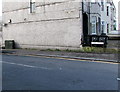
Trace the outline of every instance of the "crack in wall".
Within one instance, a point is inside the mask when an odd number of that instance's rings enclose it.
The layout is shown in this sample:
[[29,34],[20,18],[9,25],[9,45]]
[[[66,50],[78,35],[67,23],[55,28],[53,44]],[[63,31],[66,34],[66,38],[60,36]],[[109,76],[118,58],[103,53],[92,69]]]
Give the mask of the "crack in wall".
[[79,19],[81,17],[77,17],[73,18],[68,18],[56,19],[51,19],[45,20],[33,21],[22,22],[10,23],[11,24],[16,24],[29,23],[38,22],[51,21],[55,21],[64,20],[75,19]]

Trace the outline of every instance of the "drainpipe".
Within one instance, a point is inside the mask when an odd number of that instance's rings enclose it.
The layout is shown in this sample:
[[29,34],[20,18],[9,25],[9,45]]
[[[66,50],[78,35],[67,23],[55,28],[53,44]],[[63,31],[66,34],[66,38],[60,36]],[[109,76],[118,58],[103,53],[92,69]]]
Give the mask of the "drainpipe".
[[84,4],[83,1],[84,0],[82,0],[82,14],[84,9],[83,8],[84,8],[83,5]]
[[90,14],[91,10],[90,7],[91,9],[90,2],[89,3],[89,24],[88,27],[89,25],[88,30],[88,34],[89,36],[91,32],[90,23],[90,16],[91,12]]
[[84,5],[83,0],[82,1],[82,34],[81,43],[83,46],[84,42],[84,34],[83,30],[84,32],[83,28],[84,30],[83,25],[83,20],[84,22],[83,17],[83,9],[84,11],[83,7],[84,9],[83,5],[83,3]]

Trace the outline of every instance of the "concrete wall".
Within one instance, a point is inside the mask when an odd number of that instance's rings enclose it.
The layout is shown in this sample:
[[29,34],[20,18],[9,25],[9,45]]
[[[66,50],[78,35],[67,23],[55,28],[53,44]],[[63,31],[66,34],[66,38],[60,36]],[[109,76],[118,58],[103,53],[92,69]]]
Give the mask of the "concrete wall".
[[[118,30],[120,30],[120,10],[118,12]],[[119,1],[118,5],[118,9],[120,9],[120,1]]]
[[2,32],[0,30],[0,48],[2,45]]
[[[82,25],[82,6],[80,2],[76,2],[75,0],[64,0],[60,2],[52,3],[54,2],[48,2],[47,0],[44,2],[37,2],[36,5],[37,6],[35,12],[36,13],[30,13],[29,2],[3,2],[3,23],[9,24],[8,25],[3,27],[3,41],[8,40],[15,40],[16,46],[22,48],[40,48],[44,49],[49,48],[56,48],[63,49],[76,48],[80,48],[81,46]],[[11,23],[7,23],[10,21],[11,18]]]
[[0,19],[0,48],[2,45],[2,21]]

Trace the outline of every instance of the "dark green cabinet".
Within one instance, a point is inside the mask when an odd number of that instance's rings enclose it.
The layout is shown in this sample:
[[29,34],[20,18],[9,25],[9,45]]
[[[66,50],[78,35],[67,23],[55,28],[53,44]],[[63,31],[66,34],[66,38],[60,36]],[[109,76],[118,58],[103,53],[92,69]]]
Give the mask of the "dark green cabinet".
[[15,47],[15,45],[14,40],[5,40],[5,49],[14,49]]

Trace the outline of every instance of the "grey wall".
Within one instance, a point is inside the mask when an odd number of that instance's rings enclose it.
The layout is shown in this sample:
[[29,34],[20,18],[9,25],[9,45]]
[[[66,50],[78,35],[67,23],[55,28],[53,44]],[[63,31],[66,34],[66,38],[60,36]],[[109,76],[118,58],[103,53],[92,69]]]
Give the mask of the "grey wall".
[[120,40],[108,40],[108,48],[114,48],[118,49],[119,48],[120,50]]
[[[29,2],[3,2],[3,23],[9,24],[7,26],[3,27],[3,41],[8,40],[15,40],[16,46],[22,48],[38,48],[42,49],[51,48],[65,49],[80,48],[81,46],[82,25],[82,6],[80,2],[76,2],[75,0],[62,0],[62,1],[58,3],[44,2],[37,2],[36,5],[36,12],[31,14],[30,11],[29,6]],[[11,18],[12,22],[13,23],[8,23],[8,22]]]
[[[118,10],[118,30],[120,30],[120,10]],[[118,9],[120,9],[120,0],[118,4]]]
[[2,20],[0,20],[0,48],[2,45]]

